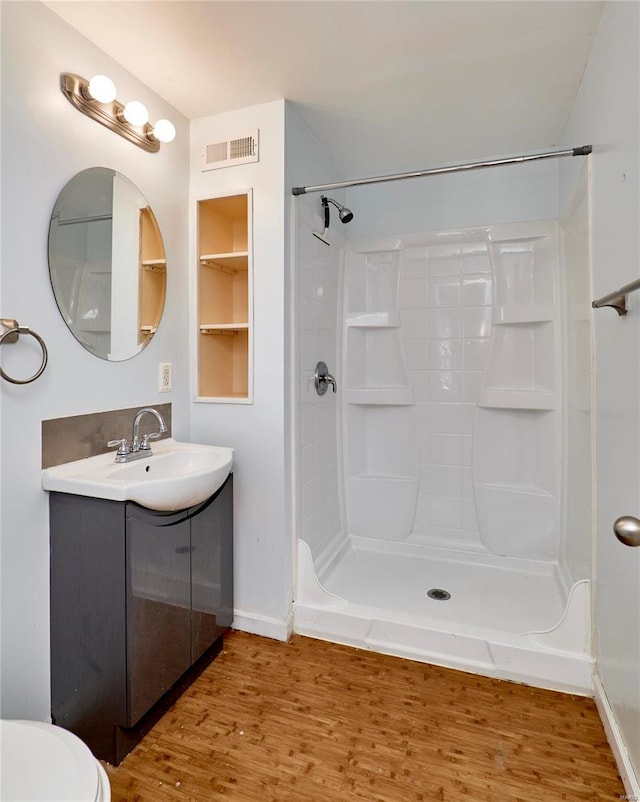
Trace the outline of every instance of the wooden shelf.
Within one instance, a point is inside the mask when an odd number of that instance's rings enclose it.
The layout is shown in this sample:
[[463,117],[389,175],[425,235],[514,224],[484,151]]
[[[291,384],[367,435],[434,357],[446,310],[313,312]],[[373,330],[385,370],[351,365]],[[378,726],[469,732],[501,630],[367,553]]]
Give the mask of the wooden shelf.
[[148,260],[142,260],[141,264],[144,269],[151,270],[166,271],[166,259],[150,259]]
[[232,335],[241,331],[248,330],[249,326],[248,323],[243,323],[221,324],[213,323],[211,324],[200,324],[199,328],[200,334],[209,334],[224,333]]
[[231,270],[231,271],[248,270],[248,251],[233,253],[204,254],[199,257],[201,264],[215,268]]

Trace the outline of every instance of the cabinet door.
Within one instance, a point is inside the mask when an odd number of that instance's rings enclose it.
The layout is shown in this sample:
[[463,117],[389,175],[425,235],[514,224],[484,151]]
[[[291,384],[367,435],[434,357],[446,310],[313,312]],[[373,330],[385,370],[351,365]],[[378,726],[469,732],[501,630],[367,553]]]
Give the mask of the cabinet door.
[[190,667],[190,522],[185,511],[167,514],[155,513],[129,502],[127,510],[127,666],[128,726],[133,726],[140,718],[180,677]]
[[194,514],[191,520],[191,560],[192,582],[191,638],[191,658],[194,662],[217,640],[232,623],[233,615],[233,478],[231,474],[224,485],[206,506]]
[[50,624],[51,644],[51,709],[53,722],[77,734],[98,757],[112,760],[113,723],[124,724],[126,719],[125,666],[126,660],[125,565],[125,512],[123,503],[53,492],[49,496],[51,540]]

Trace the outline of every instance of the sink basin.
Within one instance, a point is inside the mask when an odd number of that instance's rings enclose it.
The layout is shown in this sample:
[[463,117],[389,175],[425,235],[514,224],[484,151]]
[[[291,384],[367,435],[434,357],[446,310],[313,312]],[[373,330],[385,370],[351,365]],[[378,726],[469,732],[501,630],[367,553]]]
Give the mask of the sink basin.
[[42,470],[42,487],[46,490],[120,501],[132,501],[152,510],[171,511],[183,509],[203,502],[220,488],[231,471],[234,450],[230,448],[184,443],[168,438],[154,443],[152,456],[123,464],[114,463],[115,451]]

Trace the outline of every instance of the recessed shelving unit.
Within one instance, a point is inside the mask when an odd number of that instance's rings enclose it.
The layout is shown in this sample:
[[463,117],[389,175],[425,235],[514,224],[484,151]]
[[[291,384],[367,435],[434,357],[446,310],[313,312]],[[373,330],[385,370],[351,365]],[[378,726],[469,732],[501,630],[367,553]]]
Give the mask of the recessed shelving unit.
[[251,271],[251,192],[200,200],[197,205],[198,242],[197,320],[198,330],[197,365],[197,395],[199,399],[222,402],[251,400]]

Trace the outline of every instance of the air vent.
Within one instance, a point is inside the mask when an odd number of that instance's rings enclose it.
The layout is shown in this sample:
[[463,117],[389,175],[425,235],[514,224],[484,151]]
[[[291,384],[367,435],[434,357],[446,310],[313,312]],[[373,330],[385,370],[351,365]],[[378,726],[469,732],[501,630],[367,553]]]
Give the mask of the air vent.
[[240,137],[228,138],[212,143],[206,144],[201,155],[201,170],[205,171],[258,161],[259,157],[258,144],[258,129],[253,134]]

